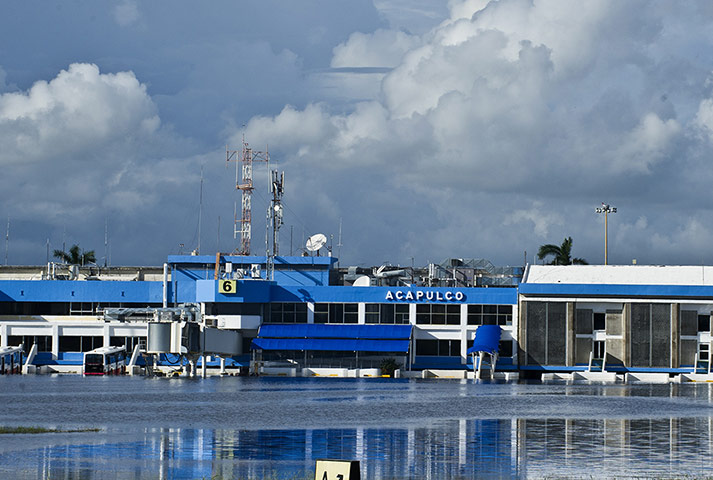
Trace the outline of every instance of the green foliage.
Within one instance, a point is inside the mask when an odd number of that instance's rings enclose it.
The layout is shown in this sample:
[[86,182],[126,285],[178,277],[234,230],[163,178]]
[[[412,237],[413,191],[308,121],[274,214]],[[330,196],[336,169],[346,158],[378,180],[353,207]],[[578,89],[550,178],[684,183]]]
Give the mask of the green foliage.
[[380,366],[381,371],[382,375],[387,375],[393,377],[395,370],[399,369],[401,365],[393,358],[389,357],[391,358],[386,358],[381,361]]
[[97,428],[75,429],[65,430],[61,429],[37,427],[6,427],[0,426],[0,434],[30,434],[53,433],[67,433],[90,432],[98,432],[101,430]]
[[94,250],[86,251],[80,249],[79,245],[75,244],[71,246],[68,253],[61,250],[54,250],[53,254],[55,258],[57,258],[66,263],[72,265],[82,265],[96,263],[96,259]]
[[573,242],[572,237],[567,237],[560,246],[552,244],[547,244],[540,246],[538,253],[538,259],[542,260],[549,256],[554,256],[553,260],[548,264],[553,265],[570,265],[572,264],[587,265],[587,261],[581,258],[572,258],[571,255],[572,244]]

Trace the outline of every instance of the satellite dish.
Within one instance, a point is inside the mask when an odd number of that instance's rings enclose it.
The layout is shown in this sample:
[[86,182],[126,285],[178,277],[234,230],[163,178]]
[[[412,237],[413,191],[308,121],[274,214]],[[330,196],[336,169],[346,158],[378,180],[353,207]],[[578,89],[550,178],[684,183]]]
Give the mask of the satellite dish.
[[360,275],[362,276],[357,277],[355,281],[353,282],[352,286],[371,286],[371,278],[365,275]]
[[317,251],[321,248],[326,244],[327,240],[326,236],[323,234],[316,234],[308,238],[306,245],[306,249],[312,252]]

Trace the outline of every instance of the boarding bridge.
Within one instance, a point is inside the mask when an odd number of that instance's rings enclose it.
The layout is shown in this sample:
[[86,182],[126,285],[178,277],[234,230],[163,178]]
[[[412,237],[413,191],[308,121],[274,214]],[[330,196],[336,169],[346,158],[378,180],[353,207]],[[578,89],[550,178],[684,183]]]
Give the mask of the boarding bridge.
[[[200,357],[206,359],[208,355],[223,357],[242,354],[242,335],[239,331],[215,328],[207,325],[198,305],[189,304],[176,307],[152,308],[108,308],[103,311],[104,321],[137,322],[147,322],[147,344],[145,350],[135,349],[128,367],[131,372],[140,354],[145,357],[149,374],[155,362],[155,356],[162,354],[174,354],[179,356],[181,366],[184,358],[188,361],[190,375],[195,373],[195,365]],[[203,376],[205,373],[205,360],[203,366]]]

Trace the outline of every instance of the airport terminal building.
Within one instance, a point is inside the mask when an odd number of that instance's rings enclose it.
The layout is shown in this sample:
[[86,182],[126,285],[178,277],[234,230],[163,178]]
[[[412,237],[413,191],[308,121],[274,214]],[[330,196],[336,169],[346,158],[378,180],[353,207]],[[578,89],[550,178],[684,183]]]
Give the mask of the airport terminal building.
[[[350,369],[373,369],[386,358],[395,358],[403,372],[466,371],[473,369],[469,351],[480,325],[500,326],[496,371],[534,378],[546,373],[600,372],[610,374],[653,372],[661,374],[709,373],[710,318],[713,307],[713,267],[650,266],[553,266],[535,265],[497,270],[481,261],[454,259],[422,269],[391,267],[374,269],[336,268],[336,258],[315,256],[290,257],[170,255],[164,267],[81,267],[52,264],[40,267],[0,267],[0,347],[23,345],[27,361],[39,371],[76,371],[84,352],[106,346],[125,346],[127,353],[166,353],[156,356],[158,363],[175,367],[182,352],[197,362],[225,369],[246,369],[255,364],[291,366],[295,370],[323,367]],[[182,325],[170,333],[163,348],[149,338],[168,324]],[[141,366],[145,356],[137,356],[136,364]]]

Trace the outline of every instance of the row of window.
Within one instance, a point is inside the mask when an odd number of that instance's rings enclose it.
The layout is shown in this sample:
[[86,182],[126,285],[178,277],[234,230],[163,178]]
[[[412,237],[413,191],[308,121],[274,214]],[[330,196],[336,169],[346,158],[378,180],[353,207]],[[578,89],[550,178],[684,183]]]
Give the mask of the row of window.
[[[421,356],[449,356],[453,357],[460,356],[461,340],[416,340],[416,355]],[[513,357],[513,342],[510,340],[504,340],[499,342],[499,357]]]
[[[426,356],[460,356],[461,340],[416,340],[416,354]],[[86,352],[103,346],[103,336],[59,336],[59,352]],[[39,352],[52,352],[52,336],[8,336],[8,345],[14,345],[23,344],[25,353],[29,353],[33,344],[37,345]],[[121,336],[111,336],[110,341],[110,346],[125,346],[127,352],[131,352],[138,345],[145,349],[146,344],[146,337],[142,336],[125,337]],[[500,357],[512,357],[512,341],[500,341]],[[243,352],[249,352],[251,338],[244,338]]]
[[[104,347],[103,336],[59,336],[58,352],[86,352],[94,349]],[[8,345],[13,346],[23,343],[23,350],[28,354],[33,345],[37,345],[37,352],[51,352],[53,348],[52,336],[8,336]],[[127,337],[121,336],[112,336],[110,339],[110,346],[125,346],[128,353],[132,351],[136,345],[140,345],[144,349],[146,345],[146,336],[140,336]]]
[[[680,335],[694,336],[701,332],[710,332],[711,328],[710,315],[706,314],[700,315],[695,311],[681,310],[680,315]],[[588,310],[578,310],[576,329],[577,334],[587,335],[593,333],[593,331],[606,331],[606,313],[598,312],[594,312],[587,315]],[[618,318],[614,321],[620,321]]]
[[[426,325],[460,325],[461,313],[461,306],[456,304],[416,304],[416,323]],[[512,305],[467,305],[467,325],[512,325]],[[314,303],[314,323],[329,323],[354,324],[358,323],[358,303]],[[365,304],[365,324],[409,324],[409,318],[410,304]],[[303,303],[271,303],[265,323],[307,323],[307,305]]]
[[145,304],[125,303],[95,302],[0,302],[0,315],[27,315],[53,315],[57,316],[64,315],[100,315],[103,308],[145,308],[149,307],[154,308],[161,307],[161,304]]

